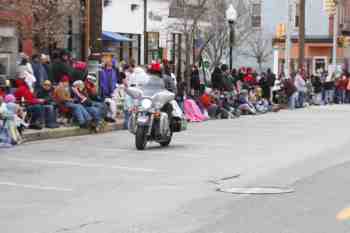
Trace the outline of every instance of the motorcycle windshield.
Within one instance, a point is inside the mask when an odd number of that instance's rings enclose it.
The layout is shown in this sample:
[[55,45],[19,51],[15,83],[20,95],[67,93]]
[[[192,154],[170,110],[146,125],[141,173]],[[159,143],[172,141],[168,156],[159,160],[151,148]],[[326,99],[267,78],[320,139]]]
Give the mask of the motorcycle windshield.
[[164,81],[160,78],[156,76],[152,75],[149,75],[149,79],[147,83],[144,84],[142,88],[143,92],[143,96],[146,97],[151,97],[160,92],[165,90],[165,88]]

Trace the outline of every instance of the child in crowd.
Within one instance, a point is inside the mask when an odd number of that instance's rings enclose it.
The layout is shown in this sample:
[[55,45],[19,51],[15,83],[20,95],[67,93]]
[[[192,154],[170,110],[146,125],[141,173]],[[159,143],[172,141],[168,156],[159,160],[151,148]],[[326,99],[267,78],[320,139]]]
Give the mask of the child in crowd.
[[0,96],[0,148],[3,147],[8,147],[22,143],[23,140],[21,135],[18,129],[22,127],[22,120],[18,117],[17,113],[19,113],[19,107],[15,102],[15,97],[12,95],[8,95],[4,97]]

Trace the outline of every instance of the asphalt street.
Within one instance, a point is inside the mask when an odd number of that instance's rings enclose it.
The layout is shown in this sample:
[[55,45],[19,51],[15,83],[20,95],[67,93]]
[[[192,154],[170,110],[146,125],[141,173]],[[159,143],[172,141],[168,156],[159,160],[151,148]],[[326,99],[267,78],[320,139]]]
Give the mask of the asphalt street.
[[[315,107],[293,111],[285,111],[258,116],[248,116],[232,120],[220,120],[190,125],[188,131],[177,135],[169,148],[160,148],[153,143],[148,150],[141,152],[135,150],[133,136],[124,130],[112,133],[30,143],[8,150],[0,150],[0,233],[213,233],[347,233],[350,228],[350,214],[349,177],[350,161],[349,151],[350,135],[349,131],[350,105],[343,106]],[[291,189],[292,193],[267,195],[235,194],[217,191],[248,187],[252,188],[273,187]]]

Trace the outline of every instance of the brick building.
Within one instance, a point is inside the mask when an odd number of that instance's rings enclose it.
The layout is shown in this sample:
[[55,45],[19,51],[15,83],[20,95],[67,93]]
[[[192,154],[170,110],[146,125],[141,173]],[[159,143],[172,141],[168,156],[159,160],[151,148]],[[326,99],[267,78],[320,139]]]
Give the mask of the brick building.
[[14,76],[16,67],[15,66],[19,51],[22,51],[29,55],[33,54],[32,53],[32,30],[33,18],[31,12],[31,8],[32,0],[23,0],[19,1],[13,0],[2,0],[0,4],[0,77],[10,77]]

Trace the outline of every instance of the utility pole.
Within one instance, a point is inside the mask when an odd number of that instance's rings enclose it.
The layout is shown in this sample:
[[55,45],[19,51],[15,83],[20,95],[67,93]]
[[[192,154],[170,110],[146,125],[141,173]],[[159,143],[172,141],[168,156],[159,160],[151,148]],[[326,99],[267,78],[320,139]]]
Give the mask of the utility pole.
[[291,26],[292,18],[292,11],[293,7],[292,4],[292,0],[288,0],[288,13],[286,27],[286,38],[285,61],[285,68],[284,66],[285,74],[285,78],[289,78],[290,74],[290,65],[291,47],[291,36],[292,24]]
[[148,22],[147,24],[148,14],[147,16],[148,8],[148,1],[146,0],[144,0],[144,64],[147,65],[148,63],[148,39],[147,26]]
[[335,2],[335,8],[334,21],[333,19],[334,24],[333,29],[333,52],[332,56],[333,68],[333,72],[337,71],[336,70],[337,60],[336,62],[337,56],[337,46],[338,30],[338,26],[339,8],[338,4],[339,5],[337,1],[333,1]]
[[304,68],[305,54],[305,0],[300,0],[299,5],[299,9],[295,9],[298,11],[299,11],[299,69],[300,69]]

